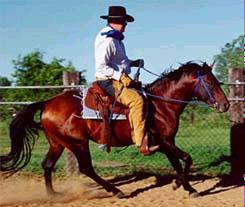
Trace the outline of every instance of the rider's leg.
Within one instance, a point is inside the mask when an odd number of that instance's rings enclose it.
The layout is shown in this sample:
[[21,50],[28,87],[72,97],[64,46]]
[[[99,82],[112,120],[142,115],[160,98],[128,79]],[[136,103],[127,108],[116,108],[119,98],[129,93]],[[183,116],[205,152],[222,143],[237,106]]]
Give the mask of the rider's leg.
[[[137,147],[139,147],[141,152],[146,155],[150,154],[158,149],[158,146],[154,146],[148,147],[148,138],[145,127],[146,123],[144,114],[144,102],[143,98],[136,90],[125,87],[124,87],[121,92],[117,100],[119,102],[126,106],[130,109],[129,115],[129,119],[132,131],[132,138]],[[117,93],[120,89],[120,83],[116,81],[114,81],[113,85]]]

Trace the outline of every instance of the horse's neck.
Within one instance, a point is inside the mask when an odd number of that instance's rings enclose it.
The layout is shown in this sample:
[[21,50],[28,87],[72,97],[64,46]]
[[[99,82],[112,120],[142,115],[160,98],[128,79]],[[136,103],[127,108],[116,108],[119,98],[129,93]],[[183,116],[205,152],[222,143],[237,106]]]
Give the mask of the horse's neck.
[[162,81],[160,85],[158,82],[156,87],[152,86],[152,87],[148,89],[151,93],[157,96],[161,97],[165,100],[156,99],[152,99],[153,104],[160,108],[162,108],[162,111],[170,110],[174,112],[175,116],[179,116],[182,112],[187,104],[182,102],[191,100],[193,93],[192,94],[193,89],[193,85],[188,80],[187,82],[187,78],[183,78],[176,82],[170,80],[166,81]]

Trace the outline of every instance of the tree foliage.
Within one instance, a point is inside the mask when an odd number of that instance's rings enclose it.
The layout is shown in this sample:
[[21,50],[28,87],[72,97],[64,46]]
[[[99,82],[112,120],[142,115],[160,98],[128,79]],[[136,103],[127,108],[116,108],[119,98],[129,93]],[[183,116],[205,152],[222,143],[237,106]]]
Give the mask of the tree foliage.
[[[6,77],[0,76],[0,86],[10,86],[11,85],[11,81]],[[2,90],[4,89],[0,89],[0,101],[3,101],[5,95],[7,91],[5,90],[7,89]]]
[[[2,120],[6,119],[7,113],[6,115],[6,111],[10,110],[9,109],[9,107],[8,106],[4,106],[0,105],[0,120]],[[11,81],[6,77],[0,76],[0,86],[9,86],[11,85]],[[7,93],[8,93],[8,89],[0,89],[0,100],[1,102],[5,100],[4,99]]]
[[[68,64],[64,65],[65,59],[61,59],[53,58],[50,63],[46,63],[43,59],[44,53],[38,52],[40,51],[35,51],[23,57],[19,56],[17,60],[13,60],[14,68],[16,69],[14,74],[12,75],[14,76],[16,85],[20,85],[24,86],[29,85],[62,85],[62,75],[64,71],[75,71],[75,68],[70,61]],[[87,83],[86,82],[84,75],[82,74],[81,77],[81,84]],[[83,69],[82,73],[83,73],[85,72]]]
[[11,81],[6,77],[0,76],[0,86],[10,86],[11,85]]
[[[20,56],[15,60],[13,60],[13,63],[15,70],[14,74],[12,75],[14,79],[13,83],[18,86],[37,86],[58,85],[62,85],[62,76],[64,71],[75,71],[75,67],[73,66],[71,62],[66,63],[64,59],[60,59],[54,58],[48,63],[44,61],[44,53],[37,51],[35,51],[24,56]],[[61,92],[64,89],[11,89],[5,91],[2,97],[5,101],[29,101],[33,102],[47,99]],[[80,84],[86,84],[86,80],[84,74],[85,70],[81,71]],[[12,84],[5,78],[0,76],[0,84]],[[17,110],[20,107],[14,106]],[[1,112],[3,108],[6,109],[6,107],[1,107]]]
[[243,36],[241,35],[230,43],[226,43],[224,47],[222,47],[221,51],[222,52],[214,57],[214,58],[216,62],[215,67],[215,71],[217,76],[220,81],[227,82],[228,78],[228,73],[229,69],[236,68],[243,68]]
[[[61,59],[53,58],[50,63],[44,62],[43,58],[45,54],[38,51],[33,52],[23,57],[19,56],[16,60],[13,60],[15,71],[13,75],[15,82],[16,86],[37,86],[58,85],[62,85],[62,76],[64,71],[75,71],[75,68],[70,61],[65,65],[65,59]],[[28,89],[24,90],[16,89],[19,93],[13,93],[9,94],[8,98],[12,100],[27,101],[32,101],[43,100],[55,95],[63,90],[61,89]],[[84,74],[84,69],[81,73],[81,80],[80,84],[85,84],[86,80]]]

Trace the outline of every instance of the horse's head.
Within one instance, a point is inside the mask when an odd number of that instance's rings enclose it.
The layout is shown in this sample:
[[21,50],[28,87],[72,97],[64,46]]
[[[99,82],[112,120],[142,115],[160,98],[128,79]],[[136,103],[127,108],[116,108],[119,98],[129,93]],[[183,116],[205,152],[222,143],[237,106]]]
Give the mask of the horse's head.
[[213,65],[209,66],[208,64],[204,63],[201,68],[196,70],[196,74],[194,74],[195,80],[194,96],[198,98],[197,99],[206,103],[211,107],[215,108],[218,112],[224,112],[228,110],[230,105],[221,87],[219,82],[216,78],[212,72]]

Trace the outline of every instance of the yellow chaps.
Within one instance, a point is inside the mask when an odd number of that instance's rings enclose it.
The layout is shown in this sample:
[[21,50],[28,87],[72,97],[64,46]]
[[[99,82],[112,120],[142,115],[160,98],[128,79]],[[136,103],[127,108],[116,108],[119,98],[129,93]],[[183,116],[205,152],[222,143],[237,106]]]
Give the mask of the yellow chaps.
[[121,87],[123,87],[123,88],[121,92],[121,93],[117,99],[118,102],[130,108],[129,116],[129,120],[131,128],[131,132],[133,141],[136,145],[136,146],[140,146],[142,142],[145,132],[145,125],[144,106],[144,102],[143,97],[134,90],[126,87],[124,87],[122,85],[119,81],[113,80],[113,88],[115,89],[116,95],[116,97],[119,92]]

